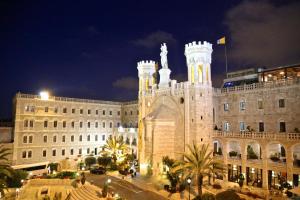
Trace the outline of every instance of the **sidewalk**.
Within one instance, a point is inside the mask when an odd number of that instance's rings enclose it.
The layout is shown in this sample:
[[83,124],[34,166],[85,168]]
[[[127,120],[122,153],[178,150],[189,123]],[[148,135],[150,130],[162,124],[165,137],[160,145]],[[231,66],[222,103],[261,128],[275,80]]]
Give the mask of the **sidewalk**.
[[[171,194],[163,189],[163,185],[161,184],[159,180],[154,180],[156,179],[152,178],[143,177],[138,174],[136,177],[132,178],[129,176],[123,176],[121,175],[117,172],[110,172],[106,175],[108,175],[127,181],[135,185],[136,186],[149,191],[154,192],[166,198],[166,199],[175,200],[188,200],[188,195],[189,195],[187,191],[184,191],[183,194],[177,193]],[[190,199],[192,199],[194,198],[194,194],[190,194]]]

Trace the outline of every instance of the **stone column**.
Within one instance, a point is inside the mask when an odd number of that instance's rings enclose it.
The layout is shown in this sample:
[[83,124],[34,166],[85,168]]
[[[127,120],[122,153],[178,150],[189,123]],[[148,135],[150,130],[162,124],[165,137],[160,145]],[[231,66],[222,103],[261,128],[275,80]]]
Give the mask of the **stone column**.
[[[264,190],[268,190],[268,160],[267,151],[266,144],[262,144],[261,149],[262,147],[262,159],[263,167],[262,172],[263,184],[262,186]],[[266,148],[263,148],[264,147]]]
[[241,171],[244,176],[244,184],[245,184],[247,176],[246,178],[246,171],[247,155],[247,149],[245,141],[243,141],[240,143],[241,147],[241,166],[242,164],[241,169],[243,171]]
[[287,175],[287,181],[289,182],[293,182],[293,156],[292,147],[288,146],[286,146],[287,150],[286,148],[286,159]]

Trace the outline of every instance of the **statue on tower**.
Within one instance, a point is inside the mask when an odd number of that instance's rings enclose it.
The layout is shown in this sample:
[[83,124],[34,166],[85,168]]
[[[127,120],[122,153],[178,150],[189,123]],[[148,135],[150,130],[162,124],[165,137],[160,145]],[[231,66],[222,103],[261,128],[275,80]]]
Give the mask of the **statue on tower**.
[[161,49],[160,57],[161,55],[161,62],[162,68],[163,68],[167,69],[168,67],[167,52],[168,54],[166,43],[163,43],[161,46],[160,50]]

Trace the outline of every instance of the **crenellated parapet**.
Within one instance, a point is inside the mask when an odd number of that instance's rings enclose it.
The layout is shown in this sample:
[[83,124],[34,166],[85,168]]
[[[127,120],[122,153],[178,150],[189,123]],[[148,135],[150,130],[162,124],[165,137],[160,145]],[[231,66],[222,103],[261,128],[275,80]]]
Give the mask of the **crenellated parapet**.
[[154,83],[154,79],[153,75],[154,75],[156,69],[155,68],[155,61],[149,60],[144,60],[139,62],[138,61],[137,65],[139,80],[139,90],[140,92],[144,91],[148,91],[148,90]]

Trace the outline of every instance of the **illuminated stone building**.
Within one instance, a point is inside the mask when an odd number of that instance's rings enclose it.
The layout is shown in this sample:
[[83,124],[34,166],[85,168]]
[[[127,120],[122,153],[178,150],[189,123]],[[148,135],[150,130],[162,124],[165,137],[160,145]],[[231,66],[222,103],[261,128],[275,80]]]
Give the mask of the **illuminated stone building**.
[[194,42],[185,45],[184,53],[186,57],[188,81],[179,83],[175,80],[170,79],[171,71],[166,64],[166,47],[162,46],[162,67],[159,71],[160,79],[159,83],[154,82],[155,66],[155,61],[144,61],[138,62],[139,90],[138,102],[139,114],[139,157],[141,165],[141,173],[147,173],[151,168],[156,176],[163,171],[162,157],[167,156],[177,159],[182,159],[182,153],[186,151],[186,146],[194,141],[198,144],[210,144],[216,158],[221,160],[228,168],[226,175],[218,178],[236,182],[242,173],[245,177],[245,183],[252,186],[267,188],[285,181],[298,186],[300,171],[300,70],[299,65],[278,68],[270,70],[263,69],[253,70],[245,70],[229,74],[228,78],[224,80],[224,88],[213,88],[211,80],[211,61],[212,45],[207,42]]
[[23,94],[19,93],[15,95],[14,104],[14,124],[13,165],[35,163],[47,161],[56,162],[68,158],[81,158],[87,155],[94,154],[98,155],[107,138],[113,135],[122,135],[127,144],[133,148],[133,152],[136,153],[136,143],[137,105],[135,101],[131,102],[119,102],[72,98],[49,96],[45,93],[38,95]]

